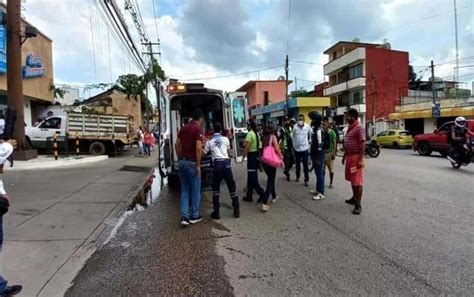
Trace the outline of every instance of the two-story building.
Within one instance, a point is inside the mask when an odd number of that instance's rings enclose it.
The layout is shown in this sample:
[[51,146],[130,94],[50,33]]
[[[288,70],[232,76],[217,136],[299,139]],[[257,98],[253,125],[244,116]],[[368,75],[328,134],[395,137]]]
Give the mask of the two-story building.
[[323,52],[329,56],[329,62],[324,65],[324,75],[328,76],[329,85],[324,90],[324,96],[331,96],[331,106],[335,107],[332,112],[334,119],[339,125],[344,124],[344,113],[350,108],[356,108],[359,112],[361,122],[366,125],[370,134],[386,129],[389,121],[389,114],[395,111],[395,107],[399,104],[401,96],[407,96],[408,86],[408,68],[409,56],[407,52],[392,50],[389,43],[381,44],[362,43],[357,41],[340,41]]
[[[251,80],[236,90],[236,92],[246,92],[248,101],[249,114],[251,114],[251,111],[257,107],[264,106],[284,100],[286,97],[286,91],[285,80]],[[292,81],[288,81],[288,85],[292,83]]]
[[[40,115],[38,110],[47,105],[51,105],[54,99],[53,61],[52,56],[52,40],[39,30],[36,38],[28,38],[23,44],[21,48],[21,52],[23,67],[22,71],[23,81],[24,109],[25,123],[30,126]],[[0,110],[5,110],[8,104],[7,89],[6,48],[6,35],[7,31],[5,26],[0,25]],[[32,26],[26,20],[22,19],[22,29],[26,26]],[[6,12],[6,8],[5,4],[0,4],[0,11]]]

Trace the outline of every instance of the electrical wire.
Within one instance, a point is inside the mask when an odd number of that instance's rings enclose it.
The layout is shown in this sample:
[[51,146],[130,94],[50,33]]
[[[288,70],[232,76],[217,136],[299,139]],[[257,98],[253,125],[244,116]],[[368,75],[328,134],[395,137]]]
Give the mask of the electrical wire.
[[155,3],[155,0],[151,0],[153,5],[154,24],[155,26],[156,33],[158,45],[159,65],[160,63],[161,65],[161,47],[158,27],[157,18]]
[[281,65],[279,65],[250,71],[232,74],[216,76],[212,77],[199,78],[187,79],[181,81],[191,81],[208,80],[226,78],[236,76],[251,74],[263,71],[279,68],[284,66],[283,64]]
[[91,33],[92,43],[93,61],[93,66],[95,78],[95,81],[97,81],[97,74],[96,63],[95,46],[95,42],[93,25],[92,18],[92,8],[90,2],[89,3],[89,16]]
[[291,62],[302,64],[316,65],[323,66],[324,66],[324,64],[312,62],[302,61],[292,60],[288,60]]

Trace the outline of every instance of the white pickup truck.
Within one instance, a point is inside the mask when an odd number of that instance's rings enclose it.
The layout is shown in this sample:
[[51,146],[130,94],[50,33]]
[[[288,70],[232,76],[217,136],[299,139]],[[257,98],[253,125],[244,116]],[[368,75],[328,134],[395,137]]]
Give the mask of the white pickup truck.
[[68,145],[70,151],[75,151],[76,145],[75,140],[79,138],[80,148],[81,152],[86,151],[94,155],[100,155],[116,151],[121,152],[124,146],[132,144],[134,140],[134,135],[132,117],[125,115],[104,115],[90,114],[70,112],[65,115],[48,117],[37,125],[33,127],[26,127],[26,133],[27,139],[32,147],[40,149],[47,148],[49,138],[53,137],[55,134],[62,139],[67,139]]

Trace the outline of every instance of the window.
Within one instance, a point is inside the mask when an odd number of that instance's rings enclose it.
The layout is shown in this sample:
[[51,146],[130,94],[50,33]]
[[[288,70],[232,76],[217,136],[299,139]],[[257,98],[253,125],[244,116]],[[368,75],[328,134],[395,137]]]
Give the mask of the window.
[[393,136],[397,133],[394,131],[389,131],[388,134],[388,136]]
[[42,124],[41,125],[39,128],[48,129],[60,129],[61,127],[61,118],[50,118]]
[[357,64],[359,65],[354,66],[349,69],[349,79],[357,78],[358,77],[362,77],[363,75],[363,64]]
[[350,99],[350,104],[362,104],[363,102],[363,98],[362,91],[360,90],[358,91],[352,92],[349,97]]
[[269,104],[269,96],[268,91],[264,91],[264,104],[265,106]]
[[402,136],[411,136],[411,133],[408,131],[400,131],[399,135]]
[[387,135],[387,131],[385,131],[380,133],[376,136],[379,137],[386,136]]
[[333,60],[336,60],[337,58],[337,51],[334,51],[332,55],[333,56]]

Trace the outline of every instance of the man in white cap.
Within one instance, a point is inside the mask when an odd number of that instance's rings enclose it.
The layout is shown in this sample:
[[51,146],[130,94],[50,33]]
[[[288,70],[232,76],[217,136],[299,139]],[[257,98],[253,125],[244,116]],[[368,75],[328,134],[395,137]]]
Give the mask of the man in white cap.
[[[4,188],[3,182],[0,178],[0,261],[2,258],[3,234],[3,215],[5,215],[9,208],[9,199]],[[3,173],[3,164],[12,153],[16,144],[16,140],[7,140],[9,141],[0,140],[0,174]],[[3,260],[0,264],[0,296],[11,296],[16,295],[21,292],[22,286],[19,285],[7,286],[7,280],[3,278],[1,269],[3,264]]]

